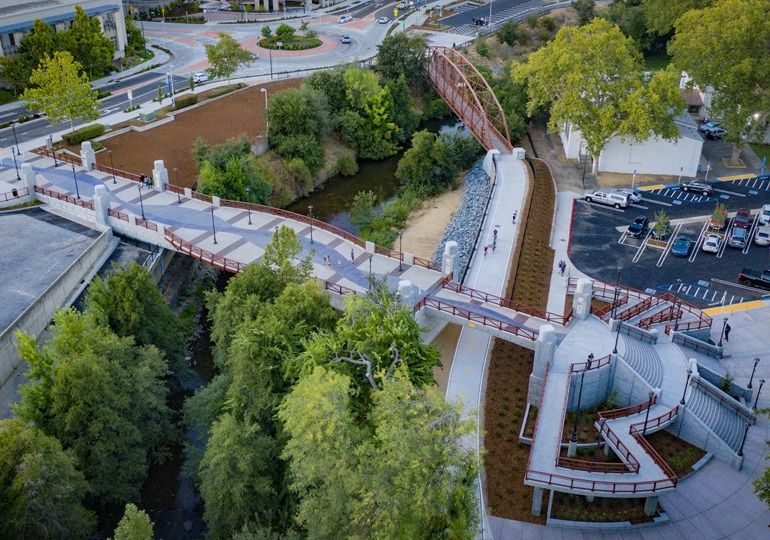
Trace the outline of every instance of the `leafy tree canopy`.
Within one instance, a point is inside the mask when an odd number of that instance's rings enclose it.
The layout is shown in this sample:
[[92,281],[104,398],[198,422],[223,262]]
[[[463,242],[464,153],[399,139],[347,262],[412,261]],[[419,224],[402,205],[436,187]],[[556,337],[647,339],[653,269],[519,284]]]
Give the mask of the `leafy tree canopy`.
[[125,509],[124,514],[114,532],[114,540],[153,540],[153,524],[146,512],[138,508],[132,503],[127,503]]
[[669,34],[672,30],[679,17],[690,10],[699,9],[713,4],[715,0],[642,0],[642,5],[647,28],[651,33],[661,35]]
[[210,66],[208,70],[212,78],[225,78],[229,79],[240,67],[253,61],[254,57],[250,52],[246,50],[234,39],[228,33],[219,33],[219,41],[215,44],[205,44],[206,55]]
[[395,80],[403,74],[408,84],[412,85],[423,82],[427,59],[427,43],[425,37],[421,34],[408,34],[404,31],[387,36],[378,46],[377,69],[387,80]]
[[280,146],[285,138],[305,135],[313,138],[319,144],[320,138],[327,133],[331,128],[328,102],[324,94],[308,86],[297,89],[290,89],[279,92],[271,96],[268,111],[269,125],[270,123],[269,139],[272,146]]
[[76,62],[78,62],[89,75],[102,75],[109,72],[114,54],[114,44],[102,32],[101,25],[97,17],[90,17],[80,6],[76,6],[74,18],[68,29],[61,33],[62,48],[70,53]]
[[445,138],[440,137],[426,130],[422,130],[412,135],[412,146],[407,150],[399,161],[395,176],[400,180],[402,187],[412,189],[422,196],[431,196],[440,193],[453,183],[458,173],[458,168]]

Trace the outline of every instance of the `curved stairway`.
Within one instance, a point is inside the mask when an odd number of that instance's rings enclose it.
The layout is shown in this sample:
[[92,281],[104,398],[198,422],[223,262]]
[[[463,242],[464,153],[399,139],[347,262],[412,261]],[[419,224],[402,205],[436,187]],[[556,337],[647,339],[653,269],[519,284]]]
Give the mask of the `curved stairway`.
[[734,451],[739,449],[746,426],[746,420],[733,410],[723,405],[715,398],[695,384],[690,384],[686,408],[697,417]]
[[654,347],[651,345],[621,334],[623,349],[622,357],[629,365],[636,372],[655,389],[661,387],[663,379],[663,367],[659,356]]

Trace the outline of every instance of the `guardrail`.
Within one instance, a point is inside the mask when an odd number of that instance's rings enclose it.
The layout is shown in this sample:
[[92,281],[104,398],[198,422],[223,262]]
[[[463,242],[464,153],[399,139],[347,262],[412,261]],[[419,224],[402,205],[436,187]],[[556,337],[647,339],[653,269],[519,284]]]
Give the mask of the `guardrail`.
[[357,295],[358,293],[354,289],[335,283],[327,281],[324,281],[324,289],[337,294],[342,295],[350,294]]
[[621,321],[619,324],[621,325],[619,331],[625,334],[638,339],[643,342],[653,344],[657,344],[657,337],[653,335],[645,330],[632,325]]
[[648,329],[654,324],[675,319],[681,318],[682,314],[682,309],[678,305],[676,309],[674,304],[671,305],[648,317],[641,319],[638,323],[637,327],[644,329]]
[[117,219],[128,222],[129,218],[128,214],[115,209],[109,208],[108,211],[108,215]]
[[746,411],[732,398],[723,396],[721,393],[699,378],[693,378],[691,384],[698,386],[712,397],[727,407],[733,409],[735,413],[743,418],[746,423],[753,426],[756,422],[756,416]]
[[636,472],[623,463],[601,462],[595,462],[560,456],[557,460],[556,466],[570,469],[590,472],[613,473],[632,473]]
[[637,459],[609,426],[608,422],[600,422],[599,430],[606,440],[610,441],[616,447],[616,452],[632,472],[639,472],[640,464]]
[[497,305],[538,318],[564,325],[568,322],[564,315],[560,315],[546,311],[545,309],[512,301],[512,300],[474,289],[450,280],[442,279],[441,284],[442,288],[480,300]]
[[[649,419],[645,423],[644,421],[632,424],[629,428],[629,433],[632,435],[640,434],[651,428],[656,428],[671,421],[675,417],[678,415],[679,407],[677,404],[674,408],[663,414],[655,418]],[[646,423],[646,429],[644,428]]]
[[573,490],[578,489],[595,493],[628,494],[646,493],[672,489],[676,487],[676,479],[667,478],[661,480],[633,482],[612,482],[612,481],[575,478],[557,474],[544,472],[530,469],[526,471],[525,480],[532,481]]
[[589,361],[579,362],[571,364],[569,372],[570,376],[574,373],[578,373],[582,371],[587,371],[601,368],[610,363],[612,358],[611,354]]
[[165,240],[171,244],[175,249],[192,257],[213,266],[232,273],[236,273],[245,268],[245,264],[220,256],[191,244],[169,230],[165,228]]
[[119,177],[131,181],[136,182],[140,182],[140,175],[126,171],[95,163],[95,170]]
[[698,339],[676,331],[673,336],[672,341],[673,343],[678,344],[717,359],[722,359],[724,355],[723,348],[706,343]]
[[158,228],[157,224],[151,221],[144,219],[140,218],[136,218],[136,225],[151,230],[158,232]]
[[50,150],[46,148],[39,148],[35,151],[43,156],[50,157],[63,162],[77,165],[82,166],[82,159],[78,157],[72,156],[67,153],[63,152],[56,153],[54,150]]
[[633,415],[645,410],[653,405],[657,402],[657,394],[655,394],[651,400],[646,400],[643,402],[625,407],[602,411],[597,412],[597,418],[599,421],[629,416]]
[[14,200],[19,198],[24,197],[29,195],[29,191],[27,187],[21,187],[12,190],[12,191],[0,194],[0,202],[6,202]]
[[642,434],[647,430],[644,428],[653,428],[658,427],[669,422],[678,415],[679,409],[679,404],[672,409],[662,415],[644,422],[636,423],[630,426],[629,432],[646,452],[661,469],[668,478],[676,484],[678,480],[677,476],[666,460],[662,457],[647,439]]
[[90,210],[94,210],[94,206],[92,201],[87,201],[73,197],[70,195],[59,192],[38,186],[35,186],[35,192],[47,197],[53,198],[59,200]]
[[525,328],[485,315],[481,315],[473,312],[442,301],[434,297],[424,297],[413,307],[417,312],[420,308],[426,307],[450,314],[494,329],[531,340],[536,340],[538,335],[537,331]]

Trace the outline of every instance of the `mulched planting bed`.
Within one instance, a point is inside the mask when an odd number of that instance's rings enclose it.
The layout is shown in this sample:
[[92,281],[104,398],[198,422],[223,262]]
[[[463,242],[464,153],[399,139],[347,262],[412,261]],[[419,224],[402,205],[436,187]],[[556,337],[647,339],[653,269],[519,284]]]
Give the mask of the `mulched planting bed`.
[[[629,521],[633,524],[639,524],[651,522],[653,518],[644,515],[644,507],[645,499],[602,498],[596,497],[593,502],[588,502],[585,497],[558,492],[554,492],[551,518],[578,521],[603,522],[618,522]],[[658,514],[662,510],[659,505]]]
[[[534,352],[501,339],[495,339],[489,370],[485,398],[484,437],[486,488],[489,510],[494,516],[545,524],[545,512],[539,517],[532,516],[530,511],[533,489],[523,484],[530,447],[517,441],[526,406],[529,374],[531,374]],[[524,240],[519,261],[514,261],[516,275],[509,285],[508,295],[515,301],[546,307],[553,260],[553,251],[548,247],[554,208],[554,186],[549,178],[538,175],[534,178],[531,205],[528,213]]]
[[[252,141],[258,135],[265,135],[265,99],[260,89],[265,86],[270,93],[301,85],[301,79],[293,79],[247,88],[191,110],[184,110],[176,114],[174,121],[143,132],[129,132],[103,141],[104,146],[112,151],[114,166],[118,169],[151,175],[155,159],[163,159],[169,172],[169,181],[176,183],[174,168],[178,168],[178,183],[185,187],[192,187],[196,182],[198,171],[192,155],[193,143],[199,136],[211,144],[221,143],[230,138],[246,133]],[[100,151],[97,155],[97,162],[102,165],[109,166],[109,154]]]
[[692,466],[705,455],[704,451],[696,447],[668,432],[664,430],[646,436],[646,438],[660,455],[666,460],[677,475],[680,478],[692,472]]

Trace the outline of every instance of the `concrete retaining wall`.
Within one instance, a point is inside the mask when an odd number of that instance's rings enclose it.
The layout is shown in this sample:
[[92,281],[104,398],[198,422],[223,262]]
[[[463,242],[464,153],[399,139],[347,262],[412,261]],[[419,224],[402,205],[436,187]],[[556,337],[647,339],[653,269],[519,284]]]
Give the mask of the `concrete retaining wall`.
[[57,309],[62,306],[87,276],[95,264],[106,255],[107,250],[111,249],[112,232],[108,230],[100,235],[86,250],[79,258],[75,261],[0,335],[0,387],[8,380],[18,365],[19,359],[16,348],[17,341],[15,335],[17,331],[23,331],[36,337],[46,328]]
[[[608,364],[600,368],[591,370],[586,372],[584,377],[582,393],[580,404],[580,409],[590,408],[599,405],[605,401],[612,387],[612,367],[615,361],[615,359]],[[581,373],[574,373],[571,379],[570,393],[567,404],[567,410],[571,411],[577,408],[581,377]]]
[[653,388],[643,379],[621,358],[617,357],[614,368],[612,388],[617,390],[617,395],[616,400],[621,407],[637,404],[649,400],[649,393]]
[[741,467],[744,458],[739,456],[719,437],[708,428],[702,420],[688,410],[685,405],[684,414],[679,414],[674,422],[665,429],[673,434],[713,455],[729,464],[738,471]]

